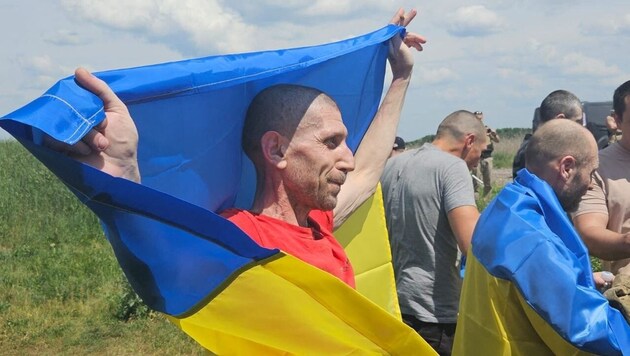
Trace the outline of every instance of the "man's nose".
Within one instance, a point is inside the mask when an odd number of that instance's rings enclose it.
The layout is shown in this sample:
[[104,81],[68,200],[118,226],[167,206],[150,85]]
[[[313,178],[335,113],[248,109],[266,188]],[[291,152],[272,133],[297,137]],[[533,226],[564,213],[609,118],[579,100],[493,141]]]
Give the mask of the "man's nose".
[[337,163],[336,168],[342,171],[347,172],[353,171],[355,167],[355,161],[352,152],[346,144],[345,141],[341,149],[341,155],[340,159]]

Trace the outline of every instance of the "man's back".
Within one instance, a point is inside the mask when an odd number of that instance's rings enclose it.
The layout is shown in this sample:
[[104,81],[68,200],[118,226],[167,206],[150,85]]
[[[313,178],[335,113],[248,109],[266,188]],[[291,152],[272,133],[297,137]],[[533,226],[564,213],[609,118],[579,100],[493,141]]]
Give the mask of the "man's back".
[[582,354],[588,352],[600,354],[615,354],[629,346],[628,326],[619,312],[611,308],[607,300],[595,288],[587,250],[574,229],[552,187],[540,178],[526,170],[521,170],[514,183],[508,184],[485,210],[479,220],[467,261],[454,348],[454,354]]
[[405,152],[389,161],[382,178],[384,202],[402,313],[415,316],[419,320],[430,322],[455,323],[461,283],[457,266],[459,258],[457,242],[449,224],[447,214],[451,209],[464,205],[475,205],[471,179],[465,162],[457,157],[441,150],[431,144],[426,144],[420,148]]

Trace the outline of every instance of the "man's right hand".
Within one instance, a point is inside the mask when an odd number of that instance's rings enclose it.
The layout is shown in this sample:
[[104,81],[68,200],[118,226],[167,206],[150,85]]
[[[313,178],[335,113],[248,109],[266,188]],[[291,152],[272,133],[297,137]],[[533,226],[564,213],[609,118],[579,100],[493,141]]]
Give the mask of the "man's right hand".
[[55,140],[49,137],[45,140],[45,144],[52,149],[66,153],[73,158],[89,165],[113,176],[120,177],[136,182],[140,182],[140,177],[137,158],[138,132],[126,106],[116,95],[106,83],[93,75],[84,68],[78,68],[75,72],[75,79],[80,86],[98,96],[103,102],[106,117],[99,125],[94,128],[79,142],[74,145],[69,145]]
[[[422,36],[418,34],[410,32],[406,32],[405,37],[401,39],[397,36],[392,38],[389,43],[389,52],[388,59],[391,67],[394,81],[398,78],[408,80],[410,79],[414,61],[410,48],[414,48],[418,51],[423,51],[422,45],[426,43],[426,39]],[[401,7],[396,13],[389,23],[405,27],[414,19],[417,14],[415,8],[406,13]]]

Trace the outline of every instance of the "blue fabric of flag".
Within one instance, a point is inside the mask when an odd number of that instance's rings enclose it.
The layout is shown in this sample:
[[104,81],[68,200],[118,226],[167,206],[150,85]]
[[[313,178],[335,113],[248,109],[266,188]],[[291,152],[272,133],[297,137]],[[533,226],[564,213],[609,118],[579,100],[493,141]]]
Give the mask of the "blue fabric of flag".
[[72,77],[62,79],[38,99],[0,119],[0,125],[15,137],[53,172],[88,206],[100,217],[107,236],[122,267],[135,290],[151,308],[175,316],[186,315],[224,287],[235,275],[252,264],[275,257],[279,251],[259,247],[231,223],[214,213],[233,206],[247,208],[253,198],[255,179],[253,167],[241,150],[241,133],[248,104],[259,91],[277,83],[294,83],[318,88],[336,99],[349,132],[348,145],[355,151],[378,108],[382,93],[389,38],[403,32],[404,28],[390,25],[366,35],[321,46],[210,57],[94,73],[106,82],[128,106],[140,134],[138,153],[142,185],[109,176],[39,145],[38,138],[40,131],[68,144],[75,143],[104,118],[102,103],[97,97],[77,85]]
[[[472,241],[472,254],[475,275],[469,273],[470,263],[466,268],[455,347],[466,349],[479,340],[490,338],[491,342],[486,342],[484,347],[489,348],[491,343],[499,349],[484,351],[499,354],[507,349],[517,353],[532,349],[538,342],[542,353],[546,341],[549,350],[559,351],[553,347],[565,347],[569,344],[577,351],[606,355],[627,354],[630,350],[630,327],[619,311],[611,307],[605,297],[595,288],[588,251],[559,202],[551,186],[523,168],[518,174],[515,182],[507,185],[484,211],[476,227]],[[534,319],[525,317],[519,299],[526,303],[526,312],[531,308],[545,325],[540,328]],[[550,342],[555,337],[548,333],[557,333],[566,343]],[[523,336],[528,329],[535,329],[536,335]],[[480,291],[487,288],[497,300]],[[508,291],[513,287],[518,291],[518,298]],[[500,326],[504,320],[508,320],[513,324]],[[494,310],[497,316],[491,316],[490,310]],[[478,324],[487,326],[479,329]],[[484,272],[480,272],[479,265],[483,268]]]

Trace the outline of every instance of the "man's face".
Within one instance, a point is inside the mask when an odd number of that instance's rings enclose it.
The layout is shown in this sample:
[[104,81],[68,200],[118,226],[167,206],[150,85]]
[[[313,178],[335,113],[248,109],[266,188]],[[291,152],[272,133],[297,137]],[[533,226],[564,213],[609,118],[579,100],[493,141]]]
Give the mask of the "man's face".
[[580,106],[576,111],[576,115],[571,117],[567,117],[567,119],[568,119],[582,125],[584,124],[583,117],[583,110]]
[[480,161],[481,152],[487,148],[488,140],[487,136],[485,134],[484,136],[475,138],[475,142],[472,144],[471,148],[463,158],[467,165],[468,169],[473,169],[477,167]]
[[294,204],[311,209],[333,210],[337,203],[337,196],[348,172],[354,170],[354,157],[346,144],[347,130],[342,121],[341,114],[337,108],[317,99],[311,106],[298,126],[288,146],[285,156],[287,163],[284,178],[284,182],[287,193]]
[[598,166],[598,159],[597,154],[593,154],[589,162],[582,164],[580,168],[577,169],[576,173],[567,183],[564,190],[558,194],[558,198],[565,211],[572,212],[577,209],[582,196],[587,192],[591,185],[591,180],[594,173]]
[[[617,124],[619,129],[621,129],[623,133],[624,131],[629,132],[630,130],[630,95],[624,98],[625,104],[625,110],[622,115],[620,121],[617,117],[616,120]],[[621,137],[625,137],[625,134],[624,136]]]

